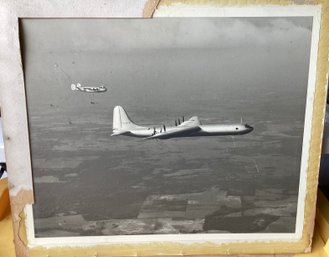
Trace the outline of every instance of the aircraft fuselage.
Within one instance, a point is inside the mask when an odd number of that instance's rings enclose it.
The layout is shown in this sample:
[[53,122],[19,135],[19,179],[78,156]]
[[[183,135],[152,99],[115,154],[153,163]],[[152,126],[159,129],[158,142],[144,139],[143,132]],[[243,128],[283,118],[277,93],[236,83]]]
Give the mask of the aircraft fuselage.
[[225,124],[216,124],[202,125],[196,115],[185,121],[183,116],[181,123],[180,119],[175,121],[175,126],[168,127],[164,125],[160,126],[148,127],[141,126],[134,123],[129,117],[125,110],[120,106],[116,106],[113,111],[113,132],[111,136],[118,136],[122,135],[134,137],[140,137],[146,139],[166,139],[182,137],[214,136],[237,135],[241,135],[246,134],[252,131],[254,128],[247,124]]
[[[252,131],[254,129],[248,125],[239,124],[221,125],[217,125],[211,124],[209,125],[200,125],[199,128],[201,129],[193,128],[189,131],[185,131],[181,133],[177,133],[177,135],[173,135],[166,137],[164,136],[160,139],[166,139],[176,137],[190,137],[209,136],[240,135],[246,134]],[[148,137],[164,132],[164,127],[144,127],[142,128],[134,129],[126,132],[123,135],[135,137],[139,137],[143,138]],[[165,132],[175,131],[178,127],[167,127]]]

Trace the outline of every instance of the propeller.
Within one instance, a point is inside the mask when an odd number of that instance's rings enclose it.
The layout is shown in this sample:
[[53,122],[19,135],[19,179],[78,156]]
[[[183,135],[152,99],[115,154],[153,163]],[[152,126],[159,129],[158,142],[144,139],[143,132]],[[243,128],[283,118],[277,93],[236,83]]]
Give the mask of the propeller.
[[178,125],[182,124],[181,123],[180,119],[178,117]]
[[[246,123],[244,124],[245,128],[249,129],[253,129],[253,127]],[[243,124],[243,120],[241,116],[241,121],[240,119],[241,124]]]
[[183,115],[182,118],[182,122],[186,121],[185,120]]
[[166,132],[166,127],[167,126],[163,125],[163,131]]
[[175,120],[175,126],[177,126],[177,120]]

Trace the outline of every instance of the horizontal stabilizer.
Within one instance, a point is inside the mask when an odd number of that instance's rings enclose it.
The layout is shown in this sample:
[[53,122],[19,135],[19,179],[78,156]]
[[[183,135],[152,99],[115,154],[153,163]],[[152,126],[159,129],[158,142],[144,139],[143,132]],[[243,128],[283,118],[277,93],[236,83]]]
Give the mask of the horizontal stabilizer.
[[115,131],[110,135],[112,136],[116,136],[123,135],[129,133],[129,131]]

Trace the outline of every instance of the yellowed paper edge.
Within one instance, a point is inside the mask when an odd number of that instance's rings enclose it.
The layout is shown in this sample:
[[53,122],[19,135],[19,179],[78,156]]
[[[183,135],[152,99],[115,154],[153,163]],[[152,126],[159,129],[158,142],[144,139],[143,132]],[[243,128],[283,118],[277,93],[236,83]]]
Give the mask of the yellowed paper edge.
[[224,255],[235,254],[237,256],[249,256],[236,254],[243,252],[250,254],[259,254],[268,252],[270,247],[273,251],[273,255],[262,255],[265,256],[276,256],[274,252],[287,253],[309,251],[314,227],[316,195],[317,187],[320,153],[323,129],[323,123],[326,89],[327,82],[329,37],[329,5],[327,1],[323,0],[295,1],[285,0],[257,0],[253,1],[243,0],[227,0],[223,1],[209,0],[183,0],[179,1],[169,0],[160,1],[150,1],[149,6],[144,11],[144,17],[152,17],[153,13],[157,6],[167,6],[179,3],[186,4],[193,4],[229,6],[235,7],[239,6],[268,5],[319,4],[323,6],[322,13],[319,47],[317,76],[312,125],[312,138],[310,150],[309,167],[307,185],[307,192],[305,210],[305,221],[302,239],[297,243],[248,243],[228,244],[217,245],[209,243],[198,243],[191,245],[185,245],[174,243],[153,243],[141,245],[139,244],[125,244],[106,246],[101,246],[86,248],[72,248],[68,247],[52,248],[39,247],[28,250],[26,246],[26,238],[22,233],[25,229],[21,214],[26,204],[33,202],[33,196],[32,191],[21,190],[11,199],[12,203],[14,238],[16,246],[17,256],[21,257],[26,256],[32,257],[43,256],[59,256],[63,257],[76,256],[82,257],[101,256],[160,256],[169,255],[173,256],[192,255],[213,256],[217,253]]
[[143,13],[143,17],[146,18],[152,18],[155,11],[160,2],[160,0],[148,0],[144,7]]

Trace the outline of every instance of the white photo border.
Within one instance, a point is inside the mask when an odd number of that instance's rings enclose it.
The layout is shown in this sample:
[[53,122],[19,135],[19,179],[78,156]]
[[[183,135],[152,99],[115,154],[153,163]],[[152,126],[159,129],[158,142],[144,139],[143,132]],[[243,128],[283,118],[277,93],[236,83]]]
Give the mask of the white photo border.
[[196,234],[136,235],[66,237],[35,238],[34,227],[32,205],[27,205],[25,209],[28,246],[32,248],[40,246],[53,247],[73,246],[82,247],[87,247],[101,245],[108,245],[121,243],[146,244],[157,242],[172,242],[185,244],[189,244],[205,242],[219,244],[235,243],[278,242],[289,242],[293,243],[298,241],[302,238],[305,218],[305,205],[309,159],[309,154],[311,142],[312,123],[316,84],[318,55],[321,15],[321,6],[317,5],[289,6],[274,6],[227,7],[187,4],[176,4],[178,5],[166,6],[161,7],[155,11],[154,18],[162,17],[266,17],[313,17],[312,36],[309,71],[304,128],[303,143],[301,159],[300,179],[296,220],[296,228],[295,233],[228,233]]

